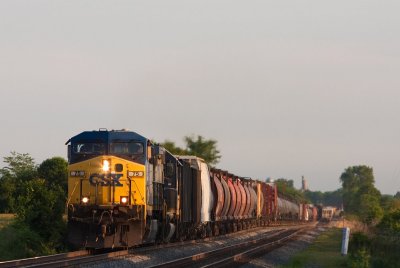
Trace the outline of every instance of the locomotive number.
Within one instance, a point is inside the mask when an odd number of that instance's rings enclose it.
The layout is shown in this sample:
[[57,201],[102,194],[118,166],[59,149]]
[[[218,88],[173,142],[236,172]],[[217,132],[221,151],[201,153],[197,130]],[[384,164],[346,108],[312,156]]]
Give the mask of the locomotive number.
[[118,180],[124,175],[120,174],[112,174],[108,175],[104,174],[92,174],[89,179],[90,184],[95,185],[97,184],[103,186],[108,186],[110,185],[119,187],[124,185]]
[[128,174],[129,177],[144,177],[144,172],[142,171],[129,171]]

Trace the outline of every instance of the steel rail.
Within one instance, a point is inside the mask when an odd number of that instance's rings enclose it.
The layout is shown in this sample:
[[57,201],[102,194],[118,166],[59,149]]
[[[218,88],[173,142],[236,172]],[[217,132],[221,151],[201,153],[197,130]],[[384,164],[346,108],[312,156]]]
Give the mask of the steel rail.
[[7,261],[0,262],[0,268],[19,267],[25,267],[34,265],[38,263],[55,262],[55,261],[66,260],[70,259],[85,256],[87,256],[91,253],[87,250],[81,250],[79,251],[70,252],[46,256],[42,256],[23,259]]
[[210,263],[200,267],[206,268],[211,267],[218,267],[237,266],[248,262],[256,257],[271,251],[272,250],[281,246],[286,242],[290,241],[296,236],[297,236],[299,232],[303,231],[303,229],[299,229],[288,235],[275,241],[274,241],[251,248],[245,251]]
[[127,250],[120,250],[122,251],[117,251],[109,253],[105,253],[97,255],[92,255],[73,258],[69,259],[59,260],[41,263],[33,264],[34,265],[24,266],[27,267],[42,267],[40,268],[66,267],[75,266],[85,264],[101,261],[108,260],[112,258],[122,257],[127,255],[129,254]]
[[[288,240],[293,238],[299,232],[305,230],[302,228],[298,229],[291,229],[279,230],[275,233],[268,236],[237,244],[197,254],[171,261],[151,266],[151,268],[166,268],[171,267],[175,268],[180,267],[206,267],[225,266],[234,262],[243,261],[250,253],[254,249],[263,250],[269,247],[279,245]],[[210,261],[213,259],[217,259],[218,260]]]

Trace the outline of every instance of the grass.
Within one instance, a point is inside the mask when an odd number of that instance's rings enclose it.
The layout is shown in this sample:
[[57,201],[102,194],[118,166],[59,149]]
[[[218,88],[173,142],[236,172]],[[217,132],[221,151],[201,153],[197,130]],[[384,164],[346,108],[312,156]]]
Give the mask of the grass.
[[7,226],[8,225],[14,220],[15,216],[14,214],[0,214],[0,229],[1,229]]
[[282,266],[284,267],[340,267],[346,267],[347,257],[341,256],[341,249],[342,229],[338,228],[332,228],[324,232],[319,235],[310,247],[294,256],[287,265]]

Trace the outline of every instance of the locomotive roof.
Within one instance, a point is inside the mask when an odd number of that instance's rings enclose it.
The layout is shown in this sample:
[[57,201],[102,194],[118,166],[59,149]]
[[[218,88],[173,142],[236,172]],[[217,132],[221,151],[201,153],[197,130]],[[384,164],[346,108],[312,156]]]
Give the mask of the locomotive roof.
[[82,141],[96,141],[107,142],[113,140],[133,140],[140,141],[144,142],[148,140],[148,139],[140,135],[135,132],[124,130],[112,130],[110,131],[101,129],[97,131],[85,131],[75,136],[74,136],[65,143],[68,144],[69,142]]

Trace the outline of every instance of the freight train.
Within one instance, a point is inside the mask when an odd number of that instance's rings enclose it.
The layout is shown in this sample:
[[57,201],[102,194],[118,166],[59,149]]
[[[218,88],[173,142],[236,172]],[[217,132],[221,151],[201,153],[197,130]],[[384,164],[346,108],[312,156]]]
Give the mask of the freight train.
[[175,156],[159,145],[133,131],[100,129],[99,131],[85,131],[71,138],[66,144],[68,148],[68,241],[76,247],[97,248],[129,247],[149,243],[175,241],[228,233],[257,226],[261,226],[286,221],[304,221],[315,220],[316,209],[305,204],[299,204],[279,195],[276,185],[234,175],[227,171],[211,168],[200,158],[193,156]]
[[335,215],[336,211],[336,207],[326,206],[328,207],[323,207],[322,210],[321,221],[328,222],[330,222],[333,218]]

